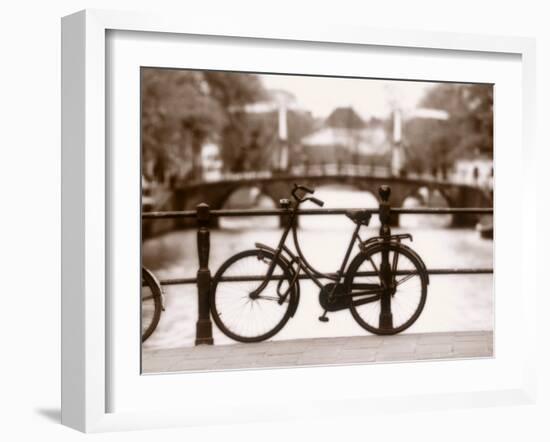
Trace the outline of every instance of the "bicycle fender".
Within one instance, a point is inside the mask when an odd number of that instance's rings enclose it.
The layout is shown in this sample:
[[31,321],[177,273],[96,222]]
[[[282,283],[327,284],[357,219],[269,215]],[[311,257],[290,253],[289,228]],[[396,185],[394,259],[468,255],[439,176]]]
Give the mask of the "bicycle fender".
[[405,248],[409,252],[415,256],[421,264],[426,275],[426,283],[429,284],[430,280],[429,274],[427,270],[427,268],[423,260],[415,250],[414,250],[410,247],[399,242],[399,246]]
[[263,250],[269,251],[273,253],[277,252],[276,251],[275,249],[266,245],[262,243],[257,242],[254,244],[256,248]]
[[[410,247],[400,242],[396,241],[392,241],[392,244],[394,244],[401,248],[405,249],[415,257],[419,262],[425,272],[426,278],[426,284],[429,285],[430,281],[429,275],[425,264],[421,257],[420,257],[416,251],[415,251]],[[361,251],[365,253],[370,249],[370,248],[378,246],[380,243],[379,242],[370,244]]]
[[[299,280],[296,280],[295,285],[296,288],[295,293],[295,301],[291,307],[291,317],[293,317],[297,310],[300,298],[300,287]],[[256,242],[255,247],[261,250],[264,250],[274,254],[277,253],[275,249],[262,243]],[[289,261],[285,255],[281,254],[280,255],[281,260],[286,264],[290,271],[293,277],[295,276],[295,272],[293,267],[291,266]],[[288,249],[286,247],[283,249],[289,253]]]
[[161,301],[161,307],[162,311],[165,311],[165,300],[164,289],[155,274],[148,269],[144,267],[142,267],[142,271],[146,272],[148,275],[159,288],[160,289]]

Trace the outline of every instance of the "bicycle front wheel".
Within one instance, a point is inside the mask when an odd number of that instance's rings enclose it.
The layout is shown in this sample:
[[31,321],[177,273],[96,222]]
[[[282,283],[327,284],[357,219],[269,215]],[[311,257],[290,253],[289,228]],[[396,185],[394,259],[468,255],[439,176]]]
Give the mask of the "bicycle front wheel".
[[[412,326],[420,315],[426,302],[428,278],[423,264],[413,251],[401,244],[377,244],[369,248],[354,259],[350,265],[346,279],[346,291],[351,294],[350,311],[355,320],[364,328],[372,333],[383,335],[397,334]],[[392,280],[394,288],[391,292],[390,299],[391,324],[381,318],[381,303],[384,286],[380,273],[383,251],[387,247]]]
[[[273,274],[266,286],[261,292],[256,293],[261,286],[271,264],[275,258],[274,254],[268,251],[256,249],[239,253],[230,258],[222,265],[213,278],[211,293],[211,310],[214,321],[220,330],[227,336],[234,340],[242,342],[258,342],[268,339],[278,333],[290,318],[293,306],[296,301],[295,286],[292,286],[292,274],[285,262],[280,258],[276,261]],[[285,292],[287,296],[281,297]]]
[[142,343],[149,338],[156,328],[160,319],[162,307],[162,293],[160,285],[157,283],[156,279],[148,269],[142,267],[141,307],[141,323]]

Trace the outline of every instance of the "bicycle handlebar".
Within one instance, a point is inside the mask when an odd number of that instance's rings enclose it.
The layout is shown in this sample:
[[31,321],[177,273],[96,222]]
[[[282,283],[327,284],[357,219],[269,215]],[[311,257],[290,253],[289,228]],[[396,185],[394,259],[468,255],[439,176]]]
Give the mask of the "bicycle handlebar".
[[324,205],[324,202],[318,199],[313,197],[309,197],[305,198],[303,196],[301,197],[297,195],[297,191],[301,190],[302,191],[306,193],[312,194],[314,193],[314,189],[301,185],[294,184],[294,188],[291,193],[295,200],[300,204],[306,201],[310,201],[317,205],[321,207]]
[[309,188],[305,186],[294,183],[294,187],[291,193],[294,198],[299,201],[300,201],[304,198],[303,197],[299,197],[296,192],[299,191],[303,191],[304,193],[308,193],[312,194],[314,193],[314,189]]
[[318,206],[323,207],[324,203],[323,201],[313,197],[309,197],[303,200],[304,201],[308,201],[308,200],[312,202]]

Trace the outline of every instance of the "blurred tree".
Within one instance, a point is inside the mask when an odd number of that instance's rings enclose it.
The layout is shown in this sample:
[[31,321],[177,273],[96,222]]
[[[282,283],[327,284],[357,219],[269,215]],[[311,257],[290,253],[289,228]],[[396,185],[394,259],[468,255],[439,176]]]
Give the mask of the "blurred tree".
[[[201,178],[201,147],[207,139],[221,143],[223,159],[225,149],[238,149],[243,138],[225,140],[225,132],[229,126],[239,129],[242,124],[242,116],[231,111],[233,107],[263,98],[263,88],[257,75],[221,72],[147,68],[142,70],[142,138],[144,159],[149,159],[161,164],[180,164],[180,174],[184,164],[192,163],[187,173],[194,178]],[[149,173],[144,160],[145,176]]]
[[288,127],[289,163],[290,167],[295,166],[304,166],[309,160],[306,152],[301,142],[303,138],[315,131],[317,127],[316,121],[311,112],[297,111],[290,111],[287,113]]
[[243,109],[231,112],[230,119],[231,123],[226,126],[223,132],[223,139],[222,158],[225,169],[232,172],[242,172],[248,170],[261,170],[267,168],[268,160],[266,156],[270,151],[269,147],[272,145],[276,135],[276,128],[269,118],[269,114],[246,113]]
[[364,122],[361,118],[355,111],[352,107],[339,107],[334,110],[329,116],[326,121],[326,125],[329,127],[337,128],[358,129],[364,127]]
[[[234,124],[228,125],[224,132],[224,143],[227,147],[223,151],[224,163],[229,170],[236,172],[250,170],[259,171],[272,169],[275,155],[279,148],[278,131],[278,115],[277,111],[256,113],[233,113]],[[289,110],[287,114],[288,136],[288,143],[290,147],[290,164],[304,160],[298,155],[302,138],[314,131],[314,120],[309,112],[300,112]]]
[[302,139],[306,136],[314,132],[316,128],[316,121],[310,112],[289,111],[287,115],[288,123],[288,141],[291,146],[300,144]]
[[439,170],[444,174],[450,168],[457,159],[470,158],[481,155],[492,157],[493,151],[493,85],[440,84],[429,90],[418,106],[448,111],[449,120],[413,119],[406,122],[404,129],[404,141],[408,155],[407,167],[416,172]]

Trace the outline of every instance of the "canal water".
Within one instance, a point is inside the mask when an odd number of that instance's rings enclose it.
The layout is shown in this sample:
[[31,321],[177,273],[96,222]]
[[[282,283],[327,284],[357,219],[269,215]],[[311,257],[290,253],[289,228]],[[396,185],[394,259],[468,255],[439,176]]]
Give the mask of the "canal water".
[[[494,312],[493,275],[431,276],[426,305],[419,319],[405,333],[481,330],[493,330]],[[418,252],[429,268],[493,267],[493,241],[482,239],[474,229],[452,229],[447,227],[450,221],[449,216],[408,215],[401,217],[399,228],[392,229],[395,233],[404,232],[413,234],[413,242],[408,244]],[[344,216],[303,216],[300,220],[299,238],[301,247],[311,264],[321,271],[335,272],[342,260],[355,224]],[[365,335],[369,333],[356,324],[348,310],[329,314],[330,321],[326,323],[319,322],[318,317],[322,312],[318,299],[319,289],[310,281],[302,280],[300,304],[295,315],[272,340]],[[144,347],[153,349],[182,347],[194,345],[197,310],[197,291],[195,285],[165,286],[166,309],[154,334],[145,342]],[[198,267],[195,229],[171,232],[148,240],[143,244],[143,264],[154,272],[160,279],[194,277]],[[282,232],[276,218],[258,217],[259,218],[221,219],[221,228],[211,232],[210,267],[213,274],[224,261],[237,252],[253,248],[256,241],[276,246]],[[315,196],[325,201],[325,207],[378,207],[376,198],[368,193],[332,186],[316,190]],[[378,221],[374,216],[371,225],[361,230],[363,239],[378,234]],[[218,331],[214,323],[214,340],[216,344],[228,344],[233,342]],[[251,192],[258,207],[272,207],[272,202]],[[405,204],[410,207],[418,206],[418,201],[410,198]],[[286,245],[293,244],[290,237]]]

